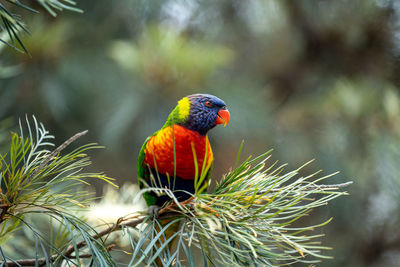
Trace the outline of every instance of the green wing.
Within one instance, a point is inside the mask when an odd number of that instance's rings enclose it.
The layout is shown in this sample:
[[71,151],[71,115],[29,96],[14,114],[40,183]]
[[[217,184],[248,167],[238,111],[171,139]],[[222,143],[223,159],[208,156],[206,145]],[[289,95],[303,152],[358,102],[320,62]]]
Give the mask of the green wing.
[[[149,136],[145,141],[139,153],[137,164],[137,168],[138,182],[140,188],[142,189],[149,183],[150,175],[148,167],[144,165],[145,153],[145,149],[148,142],[152,136]],[[144,192],[143,196],[148,206],[154,205],[156,202],[156,198],[155,196],[150,194],[150,192]]]
[[150,139],[150,135],[145,141],[140,150],[137,163],[137,167],[138,183],[141,189],[143,186],[142,178],[144,180],[146,180],[148,178],[149,172],[148,174],[148,170],[145,165],[144,167],[145,152],[145,148],[147,144]]

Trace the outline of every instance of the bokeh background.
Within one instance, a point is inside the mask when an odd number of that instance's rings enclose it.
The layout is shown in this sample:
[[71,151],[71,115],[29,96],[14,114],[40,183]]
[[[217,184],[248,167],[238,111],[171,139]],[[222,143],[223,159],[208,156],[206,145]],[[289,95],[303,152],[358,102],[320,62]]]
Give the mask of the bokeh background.
[[[245,141],[243,156],[256,155],[273,148],[273,159],[288,164],[287,170],[293,169],[312,159],[316,159],[306,173],[323,169],[325,174],[341,171],[327,182],[339,183],[351,180],[355,183],[347,189],[351,195],[333,201],[330,205],[314,212],[304,223],[315,223],[334,217],[333,221],[318,233],[324,233],[323,243],[335,249],[325,253],[335,258],[323,262],[318,266],[400,266],[400,33],[400,1],[386,0],[245,1],[175,0],[157,1],[139,0],[77,1],[84,14],[64,12],[55,19],[45,12],[38,14],[15,10],[22,14],[32,36],[24,35],[23,40],[32,57],[2,46],[0,53],[0,139],[7,141],[8,131],[16,127],[18,118],[33,114],[55,135],[58,144],[75,133],[88,128],[89,132],[80,142],[98,142],[107,147],[92,154],[94,170],[104,171],[121,185],[127,182],[136,182],[136,157],[145,138],[161,126],[178,99],[188,94],[200,92],[214,94],[225,100],[231,113],[231,121],[226,128],[218,127],[210,132],[215,158],[214,178],[218,179],[234,164],[241,141]],[[97,185],[98,195],[102,194],[102,185]]]

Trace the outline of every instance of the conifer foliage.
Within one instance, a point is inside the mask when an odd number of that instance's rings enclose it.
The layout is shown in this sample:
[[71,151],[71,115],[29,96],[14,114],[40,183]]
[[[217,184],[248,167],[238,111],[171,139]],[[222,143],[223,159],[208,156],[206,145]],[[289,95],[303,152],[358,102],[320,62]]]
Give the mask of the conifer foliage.
[[[77,133],[59,146],[54,146],[54,136],[34,117],[26,117],[20,124],[19,133],[11,133],[6,151],[0,151],[0,266],[126,266],[153,266],[159,258],[164,266],[225,266],[275,266],[288,265],[299,262],[311,264],[329,258],[326,251],[329,247],[321,244],[322,233],[319,229],[330,222],[331,218],[312,223],[303,219],[315,208],[324,208],[332,199],[348,194],[341,189],[351,183],[326,185],[322,183],[334,175],[320,176],[319,172],[303,176],[305,165],[292,171],[285,171],[284,167],[270,162],[271,151],[254,158],[249,158],[240,164],[241,144],[235,168],[221,178],[215,177],[217,184],[211,192],[195,194],[187,201],[179,203],[170,190],[151,188],[140,191],[139,196],[146,190],[162,191],[174,199],[156,215],[134,210],[112,223],[94,222],[87,219],[90,205],[95,202],[91,182],[99,180],[116,187],[114,179],[107,177],[104,173],[86,171],[91,162],[88,154],[102,147],[95,143],[78,146],[75,141],[88,131]],[[21,34],[30,32],[15,11],[21,8],[37,14],[37,10],[17,0],[0,0],[0,42],[22,52],[29,53],[22,41]],[[81,12],[72,0],[37,0],[36,2],[55,17],[56,11],[65,10]],[[165,234],[170,226],[177,230],[167,241]],[[166,218],[171,221],[162,228],[159,221]],[[201,184],[204,177],[200,177],[196,184]],[[172,247],[168,243],[177,240]]]
[[[24,23],[20,16],[14,12],[14,7],[21,8],[29,11],[34,13],[38,13],[38,11],[25,4],[18,0],[2,0],[0,3],[0,41],[12,47],[17,50],[23,52],[18,48],[21,47],[24,53],[29,53],[22,40],[21,35],[23,33],[31,34],[28,28]],[[72,0],[35,0],[40,5],[46,10],[53,16],[57,15],[56,11],[68,10],[78,12],[82,12],[80,9],[75,7],[76,3]]]
[[[333,175],[317,178],[317,173],[304,177],[298,174],[304,166],[293,171],[284,172],[283,166],[277,167],[276,163],[267,164],[270,152],[253,159],[249,158],[223,177],[212,192],[205,194],[196,194],[182,204],[175,200],[159,211],[158,217],[134,210],[111,225],[91,225],[86,220],[87,208],[94,198],[87,190],[91,179],[102,180],[114,186],[113,180],[102,173],[83,172],[90,162],[87,152],[100,147],[96,144],[87,144],[64,153],[72,143],[87,132],[78,133],[53,150],[53,136],[34,118],[20,124],[20,134],[12,133],[9,151],[1,155],[0,172],[1,176],[0,251],[0,261],[10,266],[66,265],[70,266],[90,263],[94,266],[119,266],[111,252],[117,247],[130,256],[129,266],[153,265],[159,257],[165,266],[194,266],[200,262],[194,258],[197,253],[202,253],[204,265],[232,264],[236,266],[276,266],[298,262],[313,263],[329,257],[322,252],[329,248],[320,244],[321,234],[314,231],[327,224],[331,219],[306,226],[297,223],[313,209],[325,205],[330,201],[346,193],[338,189],[348,184],[324,185],[320,183]],[[129,241],[129,246],[122,246],[109,235],[116,231]],[[164,231],[178,223],[180,227],[169,240],[165,240]],[[159,219],[170,218],[170,223],[160,230]],[[176,237],[176,248],[168,245]],[[22,253],[17,251],[23,246],[27,248]],[[165,190],[173,199],[172,192]],[[28,258],[21,259],[20,254]]]

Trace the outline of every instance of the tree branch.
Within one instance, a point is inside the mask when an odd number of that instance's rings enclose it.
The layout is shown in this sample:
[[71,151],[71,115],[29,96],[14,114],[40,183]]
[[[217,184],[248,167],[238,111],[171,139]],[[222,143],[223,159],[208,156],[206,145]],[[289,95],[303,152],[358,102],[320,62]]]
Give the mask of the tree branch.
[[[96,234],[92,235],[92,239],[98,239],[120,229],[124,226],[131,227],[135,227],[141,223],[146,219],[146,215],[142,217],[133,219],[122,219]],[[5,261],[7,262],[0,261],[0,265],[3,266],[15,267],[24,266],[36,266],[36,264],[39,266],[44,266],[46,263],[46,257],[35,259],[24,259],[13,261]],[[158,216],[168,216],[172,214],[176,214],[176,210],[172,207],[177,205],[173,202],[171,205],[164,208],[160,210]],[[63,254],[62,254],[64,258],[74,258],[76,257],[71,255],[76,251],[73,245],[69,245],[66,249]],[[87,241],[83,240],[75,245],[78,250],[87,245]],[[47,261],[54,262],[61,254],[54,254],[49,258],[47,258]],[[88,258],[92,255],[88,254],[84,254],[79,256],[81,258]],[[109,247],[112,248],[112,246]]]
[[[36,266],[36,264],[39,266],[43,266],[45,265],[47,261],[52,262],[54,262],[59,255],[53,254],[46,262],[46,258],[44,257],[36,259],[23,259],[15,261],[7,261],[5,265],[6,266],[12,267],[21,266]],[[80,255],[79,254],[79,258],[88,258],[92,257],[92,254],[88,253]],[[70,256],[66,258],[70,258],[72,259],[76,257],[74,256]],[[3,267],[3,262],[0,262],[0,263]]]
[[28,180],[28,182],[32,178],[49,163],[51,159],[52,159],[64,149],[73,142],[84,135],[87,134],[88,130],[87,130],[77,133],[71,137],[58,147],[49,155],[46,158],[31,174]]
[[323,189],[327,190],[332,189],[337,189],[349,186],[350,185],[354,183],[351,181],[347,182],[338,184],[325,184],[315,185],[311,185],[307,187],[306,186],[306,190],[314,189],[318,188],[319,189]]
[[[136,227],[136,226],[144,221],[145,217],[144,217],[133,220],[122,220],[112,225],[100,232],[92,236],[93,239],[98,239],[111,233],[117,230],[121,229],[122,226]],[[37,265],[42,266],[46,264],[46,257],[35,259],[24,259],[13,261],[7,261],[4,265],[4,261],[0,261],[0,265],[3,266],[15,267],[22,266],[35,266]],[[76,258],[72,254],[75,250],[74,246],[70,244],[63,254],[63,258]],[[76,244],[78,250],[86,246],[88,244],[84,240]],[[61,254],[54,254],[49,258],[47,258],[47,261],[54,262]],[[91,257],[91,254],[84,254],[79,256],[81,258],[87,258]]]

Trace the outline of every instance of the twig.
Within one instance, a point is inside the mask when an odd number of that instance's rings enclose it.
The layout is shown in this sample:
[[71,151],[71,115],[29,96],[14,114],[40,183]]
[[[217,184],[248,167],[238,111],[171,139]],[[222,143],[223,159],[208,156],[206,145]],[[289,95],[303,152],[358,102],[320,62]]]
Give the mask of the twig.
[[[144,218],[138,218],[140,219],[125,221],[121,220],[121,221],[114,224],[113,224],[107,228],[100,232],[92,236],[93,239],[98,239],[111,233],[117,230],[121,229],[122,226],[136,227],[136,226],[144,221]],[[74,246],[70,245],[63,254],[67,257],[70,257],[71,255],[75,250]],[[82,241],[76,244],[76,248],[79,249],[87,245],[86,241],[82,240]]]
[[[47,262],[45,257],[41,257],[43,258],[33,259],[23,259],[15,261],[7,261],[6,265],[5,266],[13,267],[20,266],[44,266],[46,263]],[[79,254],[79,258],[88,258],[92,257],[92,254],[88,253],[80,255]],[[55,255],[57,254],[53,255],[48,259],[46,259],[50,262],[54,262],[59,255]],[[70,256],[67,258],[71,258],[72,259],[76,257],[74,256]],[[3,262],[0,262],[1,266],[3,266]]]
[[323,184],[318,186],[321,188],[339,188],[346,187],[354,183],[352,182],[354,181],[348,181],[350,182],[340,183],[341,184],[326,185]]
[[[305,187],[302,187],[301,190],[306,191],[318,189],[323,190],[332,190],[341,188],[346,187],[354,183],[351,181],[347,182],[338,184],[320,184],[322,185],[311,184]],[[280,189],[278,189],[271,189],[268,191],[276,191]],[[267,191],[262,191],[260,192],[264,193]]]
[[[98,239],[120,229],[124,226],[131,227],[135,227],[144,221],[148,217],[144,216],[139,218],[133,219],[122,219],[115,223],[111,225],[107,228],[91,236],[94,239]],[[7,261],[5,265],[3,261],[0,261],[0,266],[18,267],[19,266],[37,266],[35,265],[43,266],[46,262],[46,258],[44,256],[43,258],[33,259],[24,259],[13,261]],[[172,204],[164,208],[159,211],[159,216],[168,216],[172,214],[177,214],[176,210],[173,210],[172,207],[177,205],[173,202]],[[74,258],[76,257],[71,255],[76,251],[73,245],[69,245],[66,249],[62,255],[66,258]],[[83,240],[75,245],[78,250],[87,245],[87,241]],[[49,258],[47,260],[53,262],[61,255],[59,254],[54,254]],[[80,255],[80,258],[85,258],[90,257],[89,254]]]
[[338,184],[330,184],[324,185],[326,184],[316,185],[312,185],[308,186],[305,188],[306,190],[315,189],[336,189],[346,187],[354,183],[351,181],[347,182]]
[[[146,217],[134,219],[128,220],[121,220],[113,224],[99,233],[92,235],[92,239],[98,239],[111,233],[122,228],[122,226],[135,227],[144,221]],[[44,256],[43,258],[33,259],[24,259],[13,261],[7,261],[4,266],[4,262],[0,261],[0,265],[3,266],[15,267],[22,266],[33,266],[37,265],[42,266],[46,263],[46,259]],[[63,254],[65,258],[76,258],[72,254],[75,250],[74,246],[70,244]],[[87,245],[86,241],[82,240],[82,241],[76,244],[76,248],[79,250]],[[58,254],[53,254],[47,261],[54,262],[60,255]],[[90,254],[84,254],[79,256],[81,258],[87,258],[91,256]],[[160,211],[160,213],[166,214],[167,212]]]
[[53,158],[69,145],[76,140],[86,134],[87,134],[88,130],[87,130],[77,133],[71,137],[58,147],[48,156],[46,158],[31,174],[29,177],[28,182],[32,178],[49,163],[52,158]]
[[[73,142],[84,135],[87,134],[88,130],[86,130],[81,132],[77,133],[68,139],[62,144],[59,146],[45,158],[45,160],[36,168],[32,172],[27,180],[27,182],[31,180],[34,176],[46,166],[50,161],[52,159],[64,149]],[[1,210],[0,215],[0,224],[4,221],[4,217],[7,213],[10,207],[9,205],[4,204],[0,206]]]

